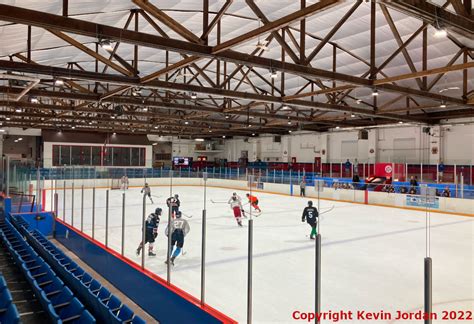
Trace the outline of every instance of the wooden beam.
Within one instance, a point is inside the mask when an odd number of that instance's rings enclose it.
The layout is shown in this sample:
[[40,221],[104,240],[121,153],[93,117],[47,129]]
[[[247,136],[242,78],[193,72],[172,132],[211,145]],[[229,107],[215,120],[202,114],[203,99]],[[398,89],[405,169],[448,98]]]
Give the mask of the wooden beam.
[[390,77],[374,81],[374,85],[378,85],[390,83],[405,80],[423,77],[438,74],[444,74],[450,72],[469,69],[474,68],[474,61],[465,63],[449,66],[439,68],[435,68],[424,71],[421,71],[413,73],[404,74],[392,77]]
[[[402,39],[388,10],[384,5],[380,5],[381,8],[386,20],[399,47],[403,45],[403,43]],[[402,48],[402,53],[408,66],[412,72],[412,73],[416,73],[417,71],[415,66],[406,48]],[[417,82],[419,89],[424,89],[422,80],[418,78],[416,78],[416,82]]]
[[469,13],[467,12],[465,7],[461,0],[449,0],[455,11],[458,15],[461,15],[465,17],[469,17],[470,15],[470,11]]
[[197,36],[175,20],[147,0],[132,0],[133,3],[160,21],[167,26],[172,30],[185,39],[192,42],[200,44],[204,42],[199,38]]
[[135,73],[125,69],[104,57],[96,53],[81,43],[77,41],[71,37],[59,31],[49,29],[49,32],[54,35],[87,54],[96,59],[109,66],[115,70],[125,75],[131,76]]
[[225,3],[218,12],[214,18],[208,26],[204,29],[203,33],[200,38],[203,40],[208,38],[209,35],[213,29],[216,25],[221,19],[225,13],[232,4],[234,0],[227,0]]
[[[271,33],[275,39],[289,56],[291,57],[294,62],[299,63],[299,59],[298,57],[288,44],[285,42],[281,36],[278,31],[272,31]],[[271,23],[260,9],[255,3],[256,2],[248,0],[247,3],[248,5],[261,21],[263,22],[264,26],[265,26]]]
[[394,8],[405,13],[420,19],[420,18],[431,23],[439,22],[445,27],[453,29],[460,34],[471,39],[474,38],[474,20],[451,12],[431,3],[427,1],[413,0],[391,0],[389,1],[385,0],[382,2],[386,5]]
[[[276,31],[293,23],[313,15],[322,10],[326,10],[335,5],[341,1],[335,0],[322,0],[312,5],[308,6],[301,10],[297,11],[264,25],[264,26],[243,34],[237,37],[222,43],[220,45],[213,47],[212,53],[218,53],[226,50],[248,41],[254,39],[263,34],[269,33],[273,31]],[[253,0],[245,0],[248,5],[254,4]]]
[[66,17],[68,16],[68,0],[62,0],[62,15]]
[[334,35],[349,18],[355,12],[362,2],[361,0],[357,0],[351,8],[345,13],[343,17],[339,19],[339,20],[328,33],[308,56],[306,59],[305,63],[306,65],[310,63],[317,55],[320,51],[329,41]]

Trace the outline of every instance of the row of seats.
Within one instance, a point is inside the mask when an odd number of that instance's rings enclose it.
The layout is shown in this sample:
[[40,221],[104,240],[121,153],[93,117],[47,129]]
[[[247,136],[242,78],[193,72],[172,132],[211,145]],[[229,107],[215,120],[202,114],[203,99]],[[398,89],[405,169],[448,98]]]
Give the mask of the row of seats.
[[6,282],[4,278],[0,272],[0,323],[7,323],[16,324],[20,322],[20,317],[17,309],[13,301],[12,295],[7,287]]
[[123,303],[105,287],[60,250],[57,246],[47,239],[38,230],[29,231],[29,224],[20,216],[16,216],[12,219],[14,223],[40,255],[44,258],[59,275],[74,292],[77,297],[85,304],[98,321],[105,323],[130,323],[139,324],[146,322],[134,313],[129,307]]
[[56,275],[56,274],[49,266],[33,249],[24,239],[8,219],[6,219],[0,226],[0,238],[6,246],[12,256],[15,263],[22,271],[44,309],[54,323],[70,323],[85,324],[96,323],[95,319],[85,308],[82,304]]

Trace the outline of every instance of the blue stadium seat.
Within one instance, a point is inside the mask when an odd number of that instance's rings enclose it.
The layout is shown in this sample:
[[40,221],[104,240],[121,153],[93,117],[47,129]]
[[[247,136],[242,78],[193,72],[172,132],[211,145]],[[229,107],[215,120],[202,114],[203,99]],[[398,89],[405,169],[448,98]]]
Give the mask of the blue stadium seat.
[[134,324],[146,324],[146,321],[139,317],[140,316],[135,316],[132,321],[131,323]]
[[101,285],[97,280],[93,279],[91,283],[88,287],[91,293],[96,296],[96,295],[99,291],[102,286]]
[[18,311],[16,307],[13,303],[10,303],[10,304],[6,310],[2,312],[0,312],[0,323],[2,323],[15,324],[20,323],[20,317]]
[[105,287],[101,287],[98,293],[97,297],[100,301],[106,305],[110,299],[112,295],[110,291],[106,288]]
[[1,291],[5,288],[7,287],[6,282],[3,276],[0,273],[0,291]]
[[127,306],[126,305],[122,305],[116,317],[117,319],[117,323],[131,323],[134,315],[133,311]]
[[121,301],[114,295],[112,295],[107,305],[112,314],[116,315],[119,311],[122,305]]
[[4,288],[1,292],[0,290],[0,314],[3,310],[5,313],[9,306],[11,304],[13,299],[12,298],[10,291],[8,289]]
[[69,304],[65,307],[58,309],[54,309],[55,308],[51,305],[55,311],[58,315],[62,322],[63,323],[69,323],[75,321],[80,318],[83,311],[84,311],[84,307],[82,303],[76,298],[73,298]]

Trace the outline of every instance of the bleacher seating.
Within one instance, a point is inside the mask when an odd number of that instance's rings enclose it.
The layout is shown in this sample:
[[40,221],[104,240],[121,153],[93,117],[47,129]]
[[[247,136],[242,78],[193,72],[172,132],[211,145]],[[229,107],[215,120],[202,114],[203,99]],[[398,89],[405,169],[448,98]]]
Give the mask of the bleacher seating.
[[[28,223],[20,216],[14,216],[11,221],[25,237],[30,244],[47,262],[51,266],[51,270],[45,267],[37,268],[32,272],[32,275],[45,273],[49,274],[49,271],[54,271],[65,283],[79,300],[83,302],[86,308],[91,312],[98,322],[105,323],[145,323],[139,316],[135,315],[131,309],[120,301],[120,299],[111,293],[89,274],[70,258],[66,255],[54,244],[46,238],[37,230],[30,231]],[[62,291],[56,293],[62,297],[55,296],[54,301],[49,297],[47,292],[44,293],[51,303],[55,305],[66,303],[69,295]],[[75,303],[71,302],[69,306],[75,310],[79,310],[79,306]],[[45,275],[37,277],[38,281]]]
[[15,324],[20,322],[19,314],[16,307],[13,303],[13,299],[11,293],[7,287],[6,282],[4,278],[0,272],[0,323],[8,323]]
[[[79,300],[72,295],[67,295],[67,288],[45,261],[42,259],[24,239],[11,223],[6,218],[0,226],[0,240],[6,245],[16,264],[21,270],[33,288],[41,303],[51,319],[55,323],[96,323],[94,317],[87,311]],[[61,302],[51,300],[49,297],[60,293],[63,297],[68,296],[68,299],[62,299]],[[49,292],[53,286],[56,293],[47,295],[43,292],[47,289]]]

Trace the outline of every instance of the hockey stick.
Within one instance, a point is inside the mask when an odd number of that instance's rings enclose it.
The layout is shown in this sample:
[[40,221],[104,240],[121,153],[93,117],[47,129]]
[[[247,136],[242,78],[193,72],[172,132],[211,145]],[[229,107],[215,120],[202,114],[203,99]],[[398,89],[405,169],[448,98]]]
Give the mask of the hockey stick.
[[181,212],[182,215],[188,218],[192,218],[193,216],[194,215],[189,215],[183,212]]
[[153,197],[157,198],[161,198],[163,196],[150,195]]
[[[262,214],[261,210],[260,212],[254,211],[256,212],[252,212],[251,215],[257,217],[258,217]],[[242,212],[243,216],[247,218],[246,214],[247,215],[250,215],[250,213],[244,210],[242,210]]]
[[221,204],[226,203],[227,205],[228,201],[215,201],[211,199],[210,201],[215,204],[221,203],[223,203]]
[[331,211],[335,208],[334,204],[333,206],[326,210],[319,213],[319,215],[321,215],[327,213]]

